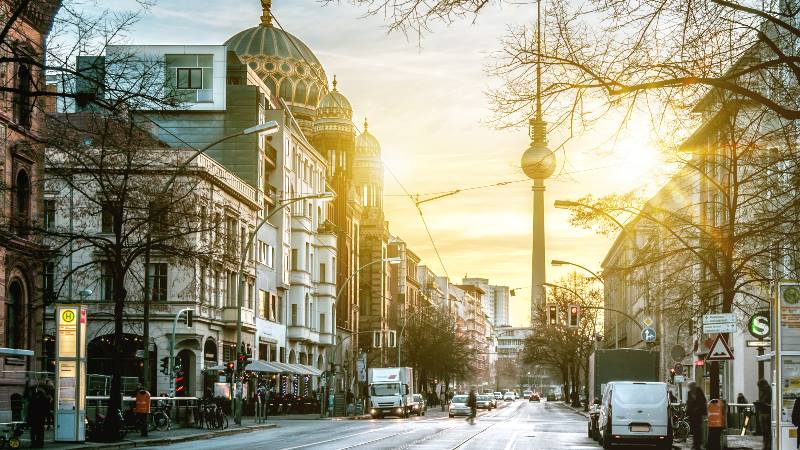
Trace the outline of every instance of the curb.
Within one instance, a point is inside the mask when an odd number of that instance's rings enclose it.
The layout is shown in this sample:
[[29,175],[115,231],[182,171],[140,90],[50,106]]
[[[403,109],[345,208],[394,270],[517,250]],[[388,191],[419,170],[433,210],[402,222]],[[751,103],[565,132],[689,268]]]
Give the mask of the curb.
[[231,428],[214,432],[206,432],[182,436],[137,440],[124,440],[120,442],[107,444],[83,444],[72,447],[66,447],[60,450],[84,450],[88,448],[101,450],[124,449],[143,447],[148,447],[162,445],[167,445],[198,440],[202,440],[263,430],[277,428],[277,424],[260,424],[237,428]]

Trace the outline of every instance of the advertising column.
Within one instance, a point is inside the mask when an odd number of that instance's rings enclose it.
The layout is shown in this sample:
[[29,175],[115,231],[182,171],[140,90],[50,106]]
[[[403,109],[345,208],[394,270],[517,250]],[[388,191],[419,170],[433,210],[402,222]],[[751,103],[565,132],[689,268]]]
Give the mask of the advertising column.
[[57,331],[56,350],[56,388],[55,411],[55,442],[85,442],[85,381],[86,359],[86,308],[76,305],[65,305],[56,307],[56,327]]

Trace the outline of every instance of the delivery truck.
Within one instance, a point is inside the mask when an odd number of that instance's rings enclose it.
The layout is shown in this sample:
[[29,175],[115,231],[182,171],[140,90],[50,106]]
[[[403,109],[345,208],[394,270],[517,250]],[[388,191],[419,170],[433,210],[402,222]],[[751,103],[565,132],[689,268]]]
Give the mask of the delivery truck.
[[369,413],[374,418],[380,418],[386,416],[408,417],[413,406],[413,369],[406,367],[390,367],[386,368],[370,368],[368,372],[369,396]]

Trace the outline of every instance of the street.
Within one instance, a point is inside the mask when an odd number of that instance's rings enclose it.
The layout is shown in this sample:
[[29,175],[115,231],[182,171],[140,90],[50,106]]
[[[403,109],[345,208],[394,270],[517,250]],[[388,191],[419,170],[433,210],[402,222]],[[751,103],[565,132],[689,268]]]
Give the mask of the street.
[[173,450],[197,450],[227,448],[292,450],[299,449],[348,449],[355,448],[378,449],[424,449],[428,450],[451,449],[499,449],[503,450],[522,449],[595,449],[600,448],[586,436],[586,419],[560,403],[535,403],[519,400],[505,405],[496,410],[479,414],[474,425],[467,424],[463,417],[449,418],[437,410],[431,410],[429,416],[405,419],[359,420],[275,420],[279,428],[202,441],[191,442],[165,447]]

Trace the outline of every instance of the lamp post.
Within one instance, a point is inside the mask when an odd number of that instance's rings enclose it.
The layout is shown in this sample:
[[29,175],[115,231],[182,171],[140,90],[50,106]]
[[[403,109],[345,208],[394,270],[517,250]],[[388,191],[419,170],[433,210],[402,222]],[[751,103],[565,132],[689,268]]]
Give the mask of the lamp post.
[[[344,292],[349,283],[363,270],[373,265],[380,263],[399,264],[402,259],[398,257],[394,257],[390,258],[385,258],[372,261],[363,265],[356,270],[347,278],[339,289],[335,297],[333,313],[333,328],[334,336],[336,336],[336,305],[340,297]],[[351,334],[338,343],[335,347],[331,358],[335,364],[339,346],[347,339],[353,336],[353,334]],[[330,386],[333,374],[331,372],[331,376],[326,377],[326,387],[329,392]],[[327,404],[327,394],[324,402],[323,402],[322,407]]]
[[300,201],[312,199],[318,199],[322,201],[330,201],[336,196],[330,192],[309,195],[283,200],[274,210],[258,223],[254,230],[250,232],[245,246],[241,249],[241,256],[238,266],[238,282],[237,301],[236,308],[237,312],[236,327],[236,358],[234,372],[236,379],[234,398],[234,420],[236,424],[241,424],[242,394],[241,377],[238,375],[243,368],[239,368],[239,359],[242,340],[241,332],[242,324],[242,309],[244,294],[245,283],[244,276],[244,266],[256,235],[262,226],[268,222],[276,213],[293,204]]
[[[152,211],[148,211],[148,222],[144,260],[143,307],[143,341],[144,353],[143,366],[143,376],[145,388],[152,391],[152,386],[150,386],[150,367],[149,344],[150,337],[149,326],[150,316],[149,311],[150,279],[149,275],[150,253],[151,241],[152,237],[150,224]],[[229,135],[227,135],[197,150],[176,169],[165,185],[161,193],[162,196],[167,192],[176,180],[179,173],[198,157],[217,145],[223,142],[237,137],[256,134],[263,135],[275,134],[280,128],[276,121],[268,121]],[[174,374],[170,373],[171,379]]]
[[541,76],[541,0],[537,4],[537,18],[536,37],[537,51],[536,72],[537,76],[536,89],[536,108],[534,117],[529,120],[529,135],[531,139],[530,145],[525,151],[521,160],[521,165],[524,173],[533,180],[533,210],[532,231],[531,320],[533,321],[534,313],[537,307],[543,303],[545,299],[542,283],[546,281],[545,266],[544,200],[544,180],[550,177],[555,171],[556,161],[553,152],[547,147],[547,124],[542,118]]
[[568,261],[561,260],[557,260],[553,259],[555,260],[551,260],[551,266],[557,267],[567,265],[573,266],[582,269],[590,274],[597,280],[602,284],[605,285],[604,280],[595,272],[591,270],[586,267],[576,263]]

